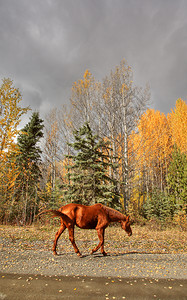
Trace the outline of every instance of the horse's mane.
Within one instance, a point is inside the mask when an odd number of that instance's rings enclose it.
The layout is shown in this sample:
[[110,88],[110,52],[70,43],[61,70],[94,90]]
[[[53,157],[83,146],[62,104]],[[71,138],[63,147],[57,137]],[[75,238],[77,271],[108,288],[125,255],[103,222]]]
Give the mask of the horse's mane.
[[126,216],[121,213],[118,211],[112,208],[105,206],[103,206],[104,210],[106,211],[108,215],[111,220],[114,219],[122,220],[126,220]]

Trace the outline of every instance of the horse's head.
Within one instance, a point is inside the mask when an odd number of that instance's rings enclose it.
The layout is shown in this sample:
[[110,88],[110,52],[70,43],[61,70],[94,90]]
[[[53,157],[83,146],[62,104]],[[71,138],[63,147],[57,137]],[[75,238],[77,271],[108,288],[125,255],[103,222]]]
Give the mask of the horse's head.
[[125,230],[129,237],[130,236],[132,235],[132,229],[131,229],[129,216],[127,216],[126,219],[127,220],[121,221],[121,226],[123,230]]

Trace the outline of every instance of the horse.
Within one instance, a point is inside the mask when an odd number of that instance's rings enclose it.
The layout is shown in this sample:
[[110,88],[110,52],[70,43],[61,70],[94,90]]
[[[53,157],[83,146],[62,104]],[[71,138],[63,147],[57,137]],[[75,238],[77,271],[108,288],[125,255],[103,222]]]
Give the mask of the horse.
[[121,223],[122,230],[125,230],[129,237],[133,234],[130,225],[130,221],[129,216],[126,216],[116,210],[99,203],[89,206],[84,205],[80,204],[71,203],[61,207],[59,210],[47,210],[40,213],[39,215],[45,213],[51,213],[53,217],[60,217],[61,221],[61,225],[59,229],[56,233],[54,242],[52,250],[54,255],[57,255],[57,251],[56,251],[58,239],[65,230],[67,228],[69,232],[69,239],[73,246],[75,252],[78,256],[82,256],[75,242],[74,235],[74,229],[75,225],[80,228],[85,229],[94,229],[97,231],[99,240],[100,240],[99,244],[93,249],[92,248],[91,254],[95,253],[101,247],[101,252],[105,257],[107,254],[104,250],[104,236],[105,230],[111,222],[117,222]]

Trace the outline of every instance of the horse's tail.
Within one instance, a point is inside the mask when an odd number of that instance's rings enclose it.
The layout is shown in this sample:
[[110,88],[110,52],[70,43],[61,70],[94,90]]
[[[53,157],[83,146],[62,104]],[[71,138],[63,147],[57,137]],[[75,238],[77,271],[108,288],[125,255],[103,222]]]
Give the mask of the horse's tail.
[[40,212],[37,216],[37,217],[43,214],[51,214],[53,218],[54,217],[60,217],[64,222],[65,220],[65,222],[69,220],[69,217],[58,210],[47,210]]

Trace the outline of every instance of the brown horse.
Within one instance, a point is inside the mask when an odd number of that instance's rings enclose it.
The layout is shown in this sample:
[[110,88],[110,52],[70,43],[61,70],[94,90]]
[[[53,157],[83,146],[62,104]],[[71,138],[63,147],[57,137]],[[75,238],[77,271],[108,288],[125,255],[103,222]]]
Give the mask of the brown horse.
[[52,213],[54,217],[60,217],[61,221],[61,225],[60,229],[56,233],[54,242],[53,247],[53,254],[57,255],[56,249],[58,240],[60,236],[64,231],[67,228],[69,232],[69,238],[74,248],[75,252],[78,256],[82,256],[75,242],[74,235],[74,227],[75,225],[80,228],[85,229],[96,229],[97,231],[100,242],[92,251],[91,254],[95,253],[101,246],[101,252],[104,256],[108,254],[104,250],[104,233],[107,226],[112,222],[117,222],[121,223],[121,226],[127,233],[130,237],[132,235],[132,231],[130,225],[129,216],[126,216],[114,209],[105,206],[101,204],[97,204],[90,206],[86,206],[84,205],[71,203],[66,205],[62,207],[58,210],[48,210],[39,214],[46,213]]

